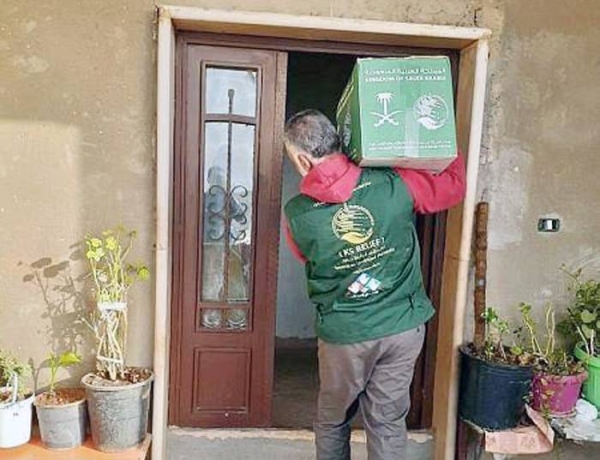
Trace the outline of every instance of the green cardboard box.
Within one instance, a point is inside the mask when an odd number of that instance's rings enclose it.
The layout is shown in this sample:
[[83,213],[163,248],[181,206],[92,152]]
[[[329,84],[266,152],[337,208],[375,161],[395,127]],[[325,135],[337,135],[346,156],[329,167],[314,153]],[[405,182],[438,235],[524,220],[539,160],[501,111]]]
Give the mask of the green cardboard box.
[[345,153],[360,166],[397,166],[416,169],[425,169],[439,172],[446,168],[456,157],[457,153],[451,68],[449,59],[444,56],[427,56],[423,57],[358,59],[348,83],[338,104],[337,113],[337,123]]

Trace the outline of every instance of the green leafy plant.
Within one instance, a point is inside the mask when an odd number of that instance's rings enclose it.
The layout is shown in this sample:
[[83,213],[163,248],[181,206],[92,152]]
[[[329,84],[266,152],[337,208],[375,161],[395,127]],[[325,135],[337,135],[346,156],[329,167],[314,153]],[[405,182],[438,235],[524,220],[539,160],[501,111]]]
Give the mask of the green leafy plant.
[[573,273],[563,270],[569,276],[571,283],[568,290],[574,295],[571,304],[567,309],[567,315],[559,324],[558,328],[561,333],[574,344],[580,343],[586,353],[591,356],[600,356],[600,347],[598,341],[598,336],[600,333],[600,282],[592,279],[586,280],[582,280],[582,268]]
[[[486,360],[494,362],[501,362],[510,364],[529,365],[531,360],[531,355],[519,344],[514,341],[514,332],[508,320],[502,318],[494,308],[488,307],[484,310],[482,315],[485,325],[485,339],[482,354]],[[513,344],[509,346],[505,343],[510,335],[512,339]]]
[[48,359],[49,360],[51,376],[49,392],[52,394],[55,393],[56,384],[56,380],[57,374],[59,369],[68,367],[81,363],[81,358],[77,354],[71,351],[68,351],[60,355],[57,355],[51,352]]
[[[24,382],[32,373],[31,367],[28,365],[23,363],[7,351],[0,350],[0,387],[4,387],[14,389],[14,385],[17,384],[17,392],[20,399],[25,396],[25,387]],[[7,402],[12,396],[11,392],[0,392],[0,402]]]
[[520,303],[519,310],[522,316],[523,326],[518,332],[525,334],[526,348],[533,358],[537,371],[546,374],[558,376],[563,376],[576,375],[584,371],[582,364],[578,362],[564,348],[557,346],[556,333],[557,329],[556,322],[556,313],[553,305],[549,303],[546,305],[544,313],[545,322],[544,326],[545,330],[545,338],[540,337],[539,327],[532,315],[532,306],[527,303]]
[[104,230],[100,236],[89,235],[85,237],[86,251],[86,257],[90,266],[90,273],[95,285],[94,292],[98,307],[93,312],[88,320],[84,320],[95,336],[97,342],[96,357],[96,365],[98,373],[109,380],[125,379],[126,370],[125,363],[125,354],[128,324],[126,304],[128,289],[137,281],[143,281],[148,279],[150,274],[148,267],[143,263],[131,264],[127,259],[132,249],[137,233],[120,226],[114,229]]
[[136,231],[129,231],[122,226],[118,226],[114,229],[105,230],[98,236],[88,234],[85,238],[86,251],[85,256],[89,263],[95,286],[95,296],[97,302],[125,302],[128,290],[137,280],[143,281],[148,279],[150,273],[148,268],[144,263],[133,264],[128,262],[127,258],[132,248],[137,235]]

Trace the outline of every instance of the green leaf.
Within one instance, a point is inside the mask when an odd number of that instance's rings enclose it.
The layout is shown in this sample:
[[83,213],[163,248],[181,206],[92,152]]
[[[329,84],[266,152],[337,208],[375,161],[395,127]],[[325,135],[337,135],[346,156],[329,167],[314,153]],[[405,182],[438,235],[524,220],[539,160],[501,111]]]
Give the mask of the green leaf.
[[516,345],[512,347],[511,348],[510,350],[513,355],[518,357],[522,355],[523,355],[524,351],[522,347],[520,346],[516,346]]
[[81,363],[81,358],[76,354],[74,352],[68,351],[70,352],[66,352],[60,356],[60,361],[59,359],[60,366],[65,367],[71,366],[77,364]]
[[519,308],[521,312],[521,313],[526,314],[530,313],[532,308],[531,304],[521,303]]
[[593,323],[597,318],[597,314],[589,311],[587,310],[582,310],[580,314],[582,322],[586,324]]
[[108,250],[112,251],[116,250],[118,244],[117,240],[114,236],[110,236],[106,238],[106,246]]
[[138,271],[138,278],[142,281],[148,280],[150,276],[150,272],[148,268],[146,267],[141,267]]
[[585,324],[584,323],[581,327],[583,333],[587,339],[591,338],[594,334],[594,330]]

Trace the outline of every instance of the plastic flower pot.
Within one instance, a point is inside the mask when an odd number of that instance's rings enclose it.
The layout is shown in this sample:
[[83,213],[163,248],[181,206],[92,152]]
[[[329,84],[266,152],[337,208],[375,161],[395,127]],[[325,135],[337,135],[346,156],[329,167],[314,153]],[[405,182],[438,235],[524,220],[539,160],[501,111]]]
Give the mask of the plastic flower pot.
[[49,449],[58,450],[66,450],[81,446],[85,440],[88,422],[85,389],[58,389],[54,395],[47,393],[40,394],[36,398],[35,403],[39,424],[41,439],[44,446]]
[[564,417],[572,415],[575,411],[575,406],[581,392],[582,383],[587,379],[587,373],[584,372],[579,374],[570,376],[561,376],[537,373],[534,376],[532,386],[533,397],[532,406],[535,410],[545,413],[552,417]]
[[600,409],[600,358],[591,356],[584,351],[579,345],[575,350],[575,356],[586,365],[588,373],[588,378],[583,385],[583,395],[585,399]]
[[459,414],[462,419],[470,422],[484,429],[492,431],[510,429],[517,426],[524,412],[526,400],[530,393],[533,374],[533,368],[529,366],[521,366],[502,364],[489,362],[473,355],[468,347],[464,346],[459,350],[462,355],[459,406]]
[[95,447],[102,452],[120,452],[135,447],[143,441],[147,431],[152,373],[145,381],[133,384],[120,382],[117,386],[112,382],[99,378],[94,374],[88,374],[82,378],[82,383],[86,389],[92,437]]
[[28,443],[31,437],[32,407],[34,395],[27,395],[25,398],[19,399],[16,391],[12,388],[4,387],[0,389],[0,393],[11,393],[10,401],[4,403],[0,403],[0,448],[13,448]]

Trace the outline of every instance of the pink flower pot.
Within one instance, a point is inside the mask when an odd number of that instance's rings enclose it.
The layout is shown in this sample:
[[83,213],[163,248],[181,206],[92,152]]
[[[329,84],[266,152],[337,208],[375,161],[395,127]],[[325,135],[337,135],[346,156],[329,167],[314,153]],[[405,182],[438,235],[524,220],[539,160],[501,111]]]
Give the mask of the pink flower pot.
[[545,413],[553,417],[562,417],[572,415],[581,391],[582,384],[587,379],[587,372],[570,376],[558,376],[538,373],[534,375],[532,387],[533,395],[533,400],[532,407],[536,410]]

